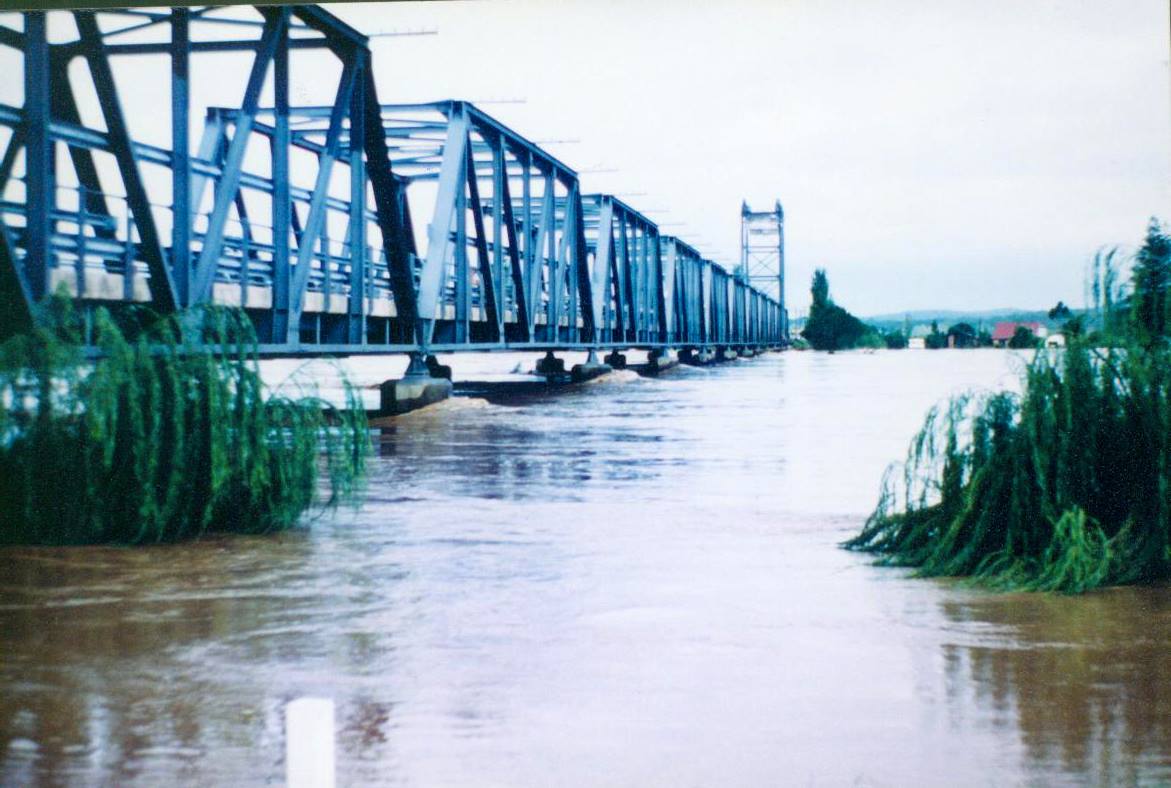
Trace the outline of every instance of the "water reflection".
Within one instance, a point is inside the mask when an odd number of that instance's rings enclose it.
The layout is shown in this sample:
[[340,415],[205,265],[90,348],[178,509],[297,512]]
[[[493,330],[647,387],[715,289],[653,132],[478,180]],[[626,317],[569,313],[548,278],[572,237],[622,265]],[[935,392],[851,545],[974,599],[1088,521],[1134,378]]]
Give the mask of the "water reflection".
[[1078,598],[1031,595],[983,596],[944,601],[941,606],[946,618],[966,629],[977,627],[1002,633],[977,639],[975,643],[948,643],[943,648],[952,707],[963,713],[973,692],[978,705],[1018,730],[1033,769],[1042,774],[1076,776],[1100,784],[1150,784],[1171,779],[1171,594],[1165,586],[1141,589],[1112,589]]
[[[1,784],[33,784],[50,775],[81,784],[134,782],[163,783],[232,782],[240,775],[279,769],[283,703],[316,687],[335,669],[357,678],[383,676],[393,663],[393,636],[378,621],[388,604],[385,587],[371,588],[371,582],[392,583],[403,571],[356,555],[336,556],[327,568],[307,560],[314,546],[304,533],[271,538],[210,540],[193,545],[139,549],[7,550],[0,608],[0,629],[4,634],[4,658],[0,668]],[[387,706],[357,697],[343,708],[363,731],[354,755],[379,758],[372,750],[386,743],[373,729]],[[258,753],[266,753],[269,762],[255,763]]]

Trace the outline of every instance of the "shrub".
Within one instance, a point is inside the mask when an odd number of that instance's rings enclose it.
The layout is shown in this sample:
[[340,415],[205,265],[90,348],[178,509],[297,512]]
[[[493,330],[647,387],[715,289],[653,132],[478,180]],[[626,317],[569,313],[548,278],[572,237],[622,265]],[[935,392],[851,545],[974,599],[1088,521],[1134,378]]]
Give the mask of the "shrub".
[[[0,345],[0,499],[5,502],[0,519],[0,542],[49,544],[158,542],[190,538],[209,532],[258,533],[291,527],[315,501],[330,506],[353,494],[370,446],[364,412],[354,390],[347,387],[348,407],[342,411],[313,396],[290,397],[267,392],[260,379],[251,324],[241,311],[209,308],[147,323],[141,331],[119,326],[105,309],[94,312],[94,337],[99,356],[92,364],[85,361],[78,323],[63,298],[47,301],[37,328]],[[324,470],[329,493],[319,494],[318,471]]]
[[[1024,374],[1022,394],[997,393],[982,397],[964,396],[930,412],[900,472],[888,470],[879,503],[859,535],[845,543],[846,548],[877,553],[882,564],[913,567],[919,576],[969,576],[994,587],[1078,593],[1106,585],[1160,581],[1171,577],[1171,347],[1157,334],[1159,301],[1143,289],[1163,280],[1135,271],[1133,304],[1155,304],[1145,312],[1132,306],[1131,332],[1125,334],[1115,313],[1126,300],[1118,287],[1112,253],[1095,259],[1093,289],[1101,332],[1088,337],[1071,332],[1064,353],[1039,351]],[[1144,251],[1171,248],[1149,234]]]
[[878,507],[847,548],[879,553],[884,564],[915,567],[920,576],[973,576],[996,586],[1077,593],[1106,584],[1145,582],[1171,577],[1171,362],[1166,351],[1139,348],[1097,350],[1078,337],[1061,356],[1040,352],[1026,372],[1022,396],[1000,393],[981,398],[962,397],[931,413],[910,449],[902,474],[888,472]]

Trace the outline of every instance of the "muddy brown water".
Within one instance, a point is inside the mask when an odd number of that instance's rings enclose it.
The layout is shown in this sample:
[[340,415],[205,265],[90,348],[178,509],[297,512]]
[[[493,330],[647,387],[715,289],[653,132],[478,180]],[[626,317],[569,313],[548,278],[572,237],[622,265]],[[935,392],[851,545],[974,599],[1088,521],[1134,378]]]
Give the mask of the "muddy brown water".
[[[4,785],[265,785],[284,781],[283,707],[293,697],[330,697],[337,703],[338,776],[340,785],[933,785],[1165,784],[1171,781],[1171,588],[1112,589],[1078,598],[981,592],[952,582],[915,580],[835,546],[856,530],[874,502],[886,463],[902,455],[926,408],[954,391],[1011,384],[1018,359],[1002,351],[908,352],[774,355],[647,380],[623,373],[552,396],[501,404],[463,398],[405,418],[381,435],[362,506],[314,520],[293,533],[144,548],[0,549],[0,782]],[[515,359],[454,358],[457,375],[509,370]],[[365,361],[350,370],[360,382],[388,377],[379,361]]]

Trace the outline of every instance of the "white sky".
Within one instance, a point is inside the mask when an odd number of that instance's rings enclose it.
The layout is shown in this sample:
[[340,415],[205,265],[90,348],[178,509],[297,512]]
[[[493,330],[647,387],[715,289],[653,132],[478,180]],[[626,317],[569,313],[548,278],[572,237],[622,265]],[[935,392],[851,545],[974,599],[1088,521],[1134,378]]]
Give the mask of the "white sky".
[[[731,0],[722,3],[496,0],[486,2],[329,4],[328,9],[366,33],[436,28],[438,36],[372,38],[380,98],[387,103],[467,98],[532,140],[579,138],[580,143],[545,146],[576,169],[616,168],[617,172],[583,172],[584,191],[616,193],[722,264],[738,262],[740,200],[766,210],[778,197],[785,204],[789,305],[794,316],[806,311],[812,268],[826,266],[837,302],[862,315],[917,309],[1049,308],[1058,300],[1082,304],[1087,261],[1101,246],[1137,244],[1151,214],[1171,221],[1171,84],[1167,0],[883,0],[867,4],[849,0]],[[135,138],[169,146],[169,74],[164,57],[115,60],[123,104]],[[192,145],[199,137],[204,105],[238,106],[251,57],[242,54],[194,59]],[[331,102],[340,69],[332,57],[305,53],[292,67],[294,104]],[[0,100],[20,105],[20,79],[0,80]],[[84,114],[98,114],[91,88],[77,87]],[[19,74],[12,49],[0,73]],[[72,36],[69,21],[55,20],[64,39]],[[526,103],[485,103],[519,97]]]
[[826,266],[836,300],[860,314],[923,308],[1049,307],[1059,299],[1082,304],[1085,265],[1100,246],[1137,243],[1151,214],[1171,220],[1171,80],[1168,73],[1168,4],[1162,0],[1113,1],[912,0],[688,3],[678,2],[500,2],[352,4],[328,8],[365,32],[436,27],[440,35],[373,39],[382,101],[525,98],[525,104],[484,104],[483,108],[532,139],[581,139],[547,148],[576,168],[616,167],[617,173],[583,173],[585,191],[647,192],[627,200],[662,222],[686,222],[663,230],[699,243],[719,262],[737,261],[740,200],[766,209],[778,196],[785,205],[790,304],[795,313],[805,311],[812,268]]

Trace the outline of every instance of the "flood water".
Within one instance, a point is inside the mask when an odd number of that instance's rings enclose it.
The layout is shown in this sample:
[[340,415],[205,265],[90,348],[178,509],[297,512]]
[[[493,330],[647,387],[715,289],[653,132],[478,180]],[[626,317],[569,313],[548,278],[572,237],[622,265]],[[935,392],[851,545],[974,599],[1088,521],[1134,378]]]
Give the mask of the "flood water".
[[[0,555],[0,784],[279,785],[284,777],[283,708],[294,697],[327,697],[336,701],[339,785],[646,786],[1150,784],[1171,782],[1171,588],[1113,589],[1079,598],[982,592],[947,582],[912,579],[836,547],[857,530],[874,502],[886,463],[902,456],[927,407],[965,388],[1012,384],[1018,360],[1003,351],[787,353],[643,380],[626,371],[551,397],[499,404],[460,398],[403,418],[380,436],[362,507],[318,519],[296,533],[134,549],[2,549]],[[516,363],[495,357],[454,357],[457,375]],[[380,361],[354,366],[361,380],[388,378]]]

